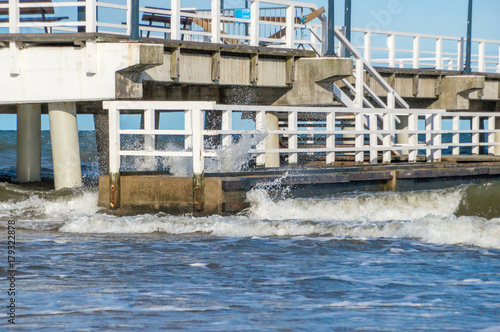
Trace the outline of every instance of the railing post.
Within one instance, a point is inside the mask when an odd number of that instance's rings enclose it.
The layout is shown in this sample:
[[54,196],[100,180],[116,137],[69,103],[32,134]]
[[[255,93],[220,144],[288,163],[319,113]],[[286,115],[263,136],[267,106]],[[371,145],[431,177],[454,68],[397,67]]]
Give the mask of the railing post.
[[478,72],[480,72],[482,73],[486,71],[485,52],[485,43],[484,41],[479,43],[479,47],[478,52],[479,50],[478,59]]
[[418,70],[419,66],[420,39],[420,36],[416,36],[414,37],[413,38],[413,68]]
[[476,155],[479,154],[479,133],[477,132],[480,128],[480,125],[479,116],[472,116],[471,123],[471,129],[473,130],[472,137],[472,143],[474,144],[472,148],[472,154]]
[[109,185],[110,183],[109,192],[109,205],[111,209],[119,208],[120,204],[120,135],[119,131],[120,129],[120,111],[112,107],[108,109],[109,127]]
[[392,118],[390,113],[383,113],[382,117],[384,134],[382,134],[383,138],[383,147],[384,147],[382,160],[384,164],[392,162],[391,161],[391,150],[387,148],[391,148],[392,138],[392,129],[391,122]]
[[[488,144],[492,144],[495,143],[495,132],[494,134],[495,126],[495,116],[489,116],[488,119],[488,130],[491,131],[487,134],[488,140],[487,138]],[[488,154],[491,155],[495,155],[496,147],[495,145],[488,145]]]
[[389,51],[389,67],[393,68],[395,67],[396,59],[396,39],[394,34],[392,34],[387,36],[387,44]]
[[433,127],[434,131],[438,131],[433,136],[433,146],[435,147],[433,153],[433,161],[436,162],[440,162],[442,154],[440,146],[442,141],[441,127],[441,114],[434,114],[433,119]]
[[[222,130],[224,131],[228,131],[232,130],[232,110],[224,110],[222,114]],[[222,143],[223,146],[226,147],[230,146],[232,143],[232,134],[223,134]]]
[[462,36],[459,42],[458,40],[457,51],[457,69],[458,71],[462,71],[464,67],[464,39]]
[[192,121],[193,123],[192,116],[192,110],[185,110],[184,119],[184,130],[190,132],[190,134],[186,134],[185,136],[184,145],[185,150],[189,150],[192,149],[193,145],[193,132]]
[[97,32],[96,11],[96,0],[87,0],[86,2],[85,15],[86,24],[85,31],[87,33],[93,33]]
[[192,137],[193,141],[193,147],[192,151],[193,161],[193,206],[195,212],[203,211],[204,207],[204,169],[203,132],[203,114],[202,110],[198,108],[194,108],[192,111],[192,127],[193,133]]
[[498,55],[498,59],[497,68],[497,72],[500,73],[500,46],[499,44]]
[[[265,152],[262,152],[262,150],[265,150],[265,139],[262,140],[262,141],[258,143],[256,147],[259,152],[257,153],[256,162],[257,166],[261,167],[265,166]],[[265,131],[265,111],[258,111],[256,115],[256,130],[261,132],[264,133]]]
[[370,143],[370,164],[377,164],[378,162],[378,152],[377,150],[372,148],[379,146],[378,145],[378,133],[377,135],[378,122],[377,115],[375,114],[370,114],[369,117],[369,125],[370,133],[369,137]]
[[[144,130],[155,130],[155,109],[145,109],[144,112]],[[144,148],[146,152],[151,152],[155,150],[155,135],[147,134],[144,137]],[[149,170],[156,170],[156,157],[152,156],[147,156],[143,159]]]
[[221,5],[220,0],[212,0],[211,3],[212,26],[212,43],[220,43],[220,36],[221,26],[220,22],[221,12]]
[[180,40],[180,0],[171,0],[171,39],[174,40]]
[[435,66],[437,70],[443,69],[442,52],[442,38],[437,38],[436,41],[436,49]]
[[460,146],[459,148],[460,140],[459,126],[460,120],[460,116],[454,115],[453,114],[452,123],[452,131],[453,129],[452,140],[453,146],[452,151],[452,155],[459,155],[460,153]]
[[354,103],[357,108],[362,108],[363,106],[364,84],[364,66],[363,59],[357,59],[355,60],[356,64],[355,70],[356,88],[356,94],[355,98]]
[[408,141],[409,145],[413,148],[409,149],[408,156],[408,160],[411,164],[412,163],[417,161],[418,148],[414,148],[417,146],[418,142],[418,133],[417,135],[418,127],[418,116],[414,113],[410,113],[408,117],[408,129],[412,131],[413,132],[408,135],[409,137]]
[[260,19],[259,6],[260,8],[259,0],[252,0],[250,7],[251,11],[250,26],[250,46],[258,46],[259,42],[259,23]]
[[355,113],[355,131],[358,131],[355,135],[355,148],[357,149],[355,153],[355,162],[358,163],[363,163],[364,161],[364,151],[362,150],[357,150],[364,147],[364,134],[359,132],[363,132],[363,123],[364,115],[365,114],[360,111]]
[[289,48],[293,48],[294,46],[294,39],[295,31],[294,27],[295,23],[294,20],[295,13],[294,12],[295,10],[293,5],[288,5],[286,9],[286,32],[285,37],[286,47]]
[[[326,147],[328,151],[327,150],[326,157],[326,163],[329,164],[333,164],[335,161],[335,152],[330,150],[336,149],[335,148],[335,134],[327,134],[326,139]],[[334,132],[335,130],[335,111],[331,111],[327,113],[326,120],[326,130],[329,132]]]
[[371,62],[371,32],[365,32],[364,35],[364,51],[363,55],[365,59],[368,63]]
[[[288,131],[297,131],[298,127],[297,125],[298,117],[298,111],[293,111],[288,113]],[[288,149],[297,149],[298,143],[298,135],[294,133],[288,135]],[[298,154],[295,152],[288,154],[288,164],[298,164]],[[328,129],[328,117],[331,113],[328,113],[327,118],[327,131]],[[327,136],[327,149],[328,147],[328,134]],[[328,152],[327,154],[327,160],[328,158]],[[328,164],[328,159],[327,162]]]
[[433,133],[432,135],[433,127],[433,120],[434,114],[426,114],[425,117],[425,127],[426,135],[425,133],[426,141],[426,161],[428,162],[432,162],[433,160],[432,146],[433,142]]
[[10,0],[9,3],[9,33],[11,34],[20,32],[20,26],[19,28],[20,19],[19,4],[19,0]]

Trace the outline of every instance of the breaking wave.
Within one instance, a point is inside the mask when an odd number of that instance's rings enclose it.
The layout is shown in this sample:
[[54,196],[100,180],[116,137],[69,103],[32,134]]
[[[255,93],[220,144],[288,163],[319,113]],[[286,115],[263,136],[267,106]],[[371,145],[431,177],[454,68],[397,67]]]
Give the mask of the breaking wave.
[[97,204],[97,192],[87,190],[60,192],[40,192],[24,190],[17,186],[9,184],[0,184],[0,226],[4,228],[8,219],[17,219],[16,227],[34,230],[50,230],[73,233],[120,234],[148,233],[191,234],[225,237],[292,237],[297,236],[345,238],[404,238],[439,244],[455,244],[500,249],[500,220],[495,201],[489,209],[490,217],[466,213],[474,210],[469,207],[480,193],[498,190],[499,183],[433,191],[395,193],[391,192],[324,198],[296,199],[292,198],[280,199],[271,198],[265,189],[257,189],[248,193],[249,208],[239,215],[231,216],[194,217],[189,215],[173,216],[160,213],[121,217],[100,213]]

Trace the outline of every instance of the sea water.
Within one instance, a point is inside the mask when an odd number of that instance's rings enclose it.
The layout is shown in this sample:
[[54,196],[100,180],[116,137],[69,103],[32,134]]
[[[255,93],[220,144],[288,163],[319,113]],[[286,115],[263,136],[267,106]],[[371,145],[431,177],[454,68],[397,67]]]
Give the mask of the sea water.
[[[271,190],[265,186],[252,191],[246,196],[251,206],[239,215],[196,218],[190,215],[174,216],[161,213],[118,217],[103,213],[97,205],[97,165],[93,132],[80,132],[80,139],[85,187],[55,192],[45,187],[0,183],[0,237],[3,243],[0,266],[3,281],[0,285],[0,326],[30,331],[122,330],[126,331],[172,329],[199,331],[268,331],[301,330],[317,331],[348,330],[400,331],[407,330],[500,331],[500,183],[490,183],[430,191],[395,193],[354,193],[329,197],[295,198],[284,187]],[[14,221],[16,243],[15,326],[9,323],[9,272],[7,248],[8,230]],[[6,180],[15,178],[15,133],[0,132],[0,172]],[[43,155],[43,178],[51,179],[50,150],[45,144]],[[48,133],[43,132],[44,143],[49,144]]]

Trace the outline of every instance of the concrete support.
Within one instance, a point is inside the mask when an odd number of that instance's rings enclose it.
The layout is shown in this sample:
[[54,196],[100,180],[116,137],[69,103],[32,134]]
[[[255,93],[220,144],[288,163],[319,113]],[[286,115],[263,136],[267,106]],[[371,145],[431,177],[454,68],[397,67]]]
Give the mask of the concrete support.
[[[266,126],[266,130],[279,130],[278,117],[276,112],[266,112],[266,121],[265,119]],[[266,152],[265,157],[265,167],[280,167],[280,158],[279,153],[275,152]],[[279,134],[268,134],[265,139],[265,149],[279,149]]]
[[[495,126],[497,130],[500,130],[500,118],[496,118],[495,122]],[[500,143],[500,132],[496,132],[498,133],[495,133],[495,141],[496,143]],[[500,145],[496,145],[498,146],[495,146],[495,155],[499,155],[500,157]]]
[[76,108],[74,103],[49,103],[48,107],[49,111],[50,127],[54,173],[54,185],[56,190],[63,188],[70,188],[82,185],[80,156],[76,113]]
[[109,174],[109,119],[108,114],[96,113],[94,116],[94,121],[96,140],[97,145],[98,159],[99,169],[100,175],[104,175]]
[[41,104],[23,104],[17,106],[17,178],[19,182],[35,182],[41,180]]

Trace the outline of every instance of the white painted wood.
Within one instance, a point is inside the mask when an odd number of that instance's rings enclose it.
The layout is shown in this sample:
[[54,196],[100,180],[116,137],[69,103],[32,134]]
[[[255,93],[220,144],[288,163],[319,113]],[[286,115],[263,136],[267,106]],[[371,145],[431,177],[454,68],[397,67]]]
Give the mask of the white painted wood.
[[[384,164],[392,162],[391,161],[391,150],[388,149],[392,147],[392,143],[391,134],[389,133],[385,134],[383,134],[383,146],[385,150],[383,152],[383,157],[382,159]],[[385,113],[382,115],[383,121],[382,119],[383,125],[383,130],[390,132],[391,131],[390,125],[391,121],[391,116],[389,113]]]
[[457,46],[457,54],[458,52],[457,61],[457,70],[461,71],[464,67],[464,39],[463,37],[458,41]]
[[[410,146],[417,146],[418,144],[418,134],[415,134],[418,130],[418,116],[415,114],[409,114],[408,117],[408,129],[414,131],[415,133],[411,133],[408,138],[408,142]],[[410,149],[408,155],[408,160],[410,163],[418,161],[417,160],[418,150],[416,149]]]
[[[224,110],[222,113],[222,130],[232,130],[232,110]],[[233,139],[231,134],[227,134],[222,136],[222,144],[225,148],[231,145]]]
[[93,33],[97,32],[97,25],[96,4],[96,0],[86,0],[85,15],[86,23],[85,27],[85,31],[88,33]]
[[295,31],[294,27],[295,23],[295,8],[293,4],[289,4],[286,9],[286,31],[285,38],[286,44],[285,44],[287,48],[293,48],[294,46],[294,41]]
[[[193,117],[191,108],[187,110],[185,110],[184,121],[184,129],[190,134],[186,135],[185,134],[184,146],[186,150],[189,150],[193,148],[193,124],[192,126],[193,121],[192,117]],[[187,105],[183,107],[189,107]]]
[[452,155],[457,155],[461,154],[459,153],[460,147],[459,149],[460,142],[459,138],[460,138],[459,128],[460,120],[460,116],[456,115],[452,117],[452,130],[453,128],[452,140],[453,146],[452,151]]
[[259,16],[260,0],[251,0],[250,8],[251,12],[250,25],[249,29],[250,37],[250,46],[258,46],[259,42]]
[[192,111],[193,145],[193,172],[195,175],[204,173],[204,167],[203,144],[203,114],[202,110],[198,108],[194,108]]
[[491,155],[495,155],[496,148],[494,144],[495,142],[495,132],[494,134],[495,128],[495,118],[494,116],[490,116],[486,119],[488,119],[488,130],[491,131],[487,134],[488,148],[488,154]]
[[342,104],[347,107],[352,108],[356,107],[355,103],[351,100],[349,96],[342,91],[334,82],[333,85],[333,93]]
[[180,28],[180,13],[181,9],[180,0],[170,0],[171,2],[171,39],[174,40],[179,40],[181,39]]
[[425,115],[425,127],[426,135],[425,133],[426,141],[426,156],[427,162],[431,162],[433,161],[432,156],[433,158],[432,150],[433,136],[432,132],[434,128],[433,127],[433,120],[434,114],[427,114],[429,115]]
[[[370,134],[369,138],[370,142],[370,147],[377,147],[378,145],[378,136],[376,132],[378,128],[378,118],[376,114],[369,114],[369,124]],[[377,164],[378,162],[378,150],[370,150],[370,164]]]
[[[261,167],[265,165],[265,152],[264,154],[265,146],[265,139],[262,140],[262,141],[258,143],[256,147],[259,152],[259,153],[256,158],[256,164]],[[256,130],[262,133],[266,133],[265,126],[265,111],[257,111],[256,116]]]
[[[442,138],[442,134],[438,131],[441,131],[441,125],[442,123],[440,114],[435,114],[433,117],[433,129],[437,132],[433,135],[433,139],[432,143],[433,147],[441,146]],[[441,149],[435,148],[434,147],[433,154],[433,161],[436,162],[440,162],[442,154]]]
[[212,34],[211,39],[212,37],[212,43],[220,43],[220,39],[221,23],[220,19],[221,13],[220,0],[211,0],[211,4]]
[[[290,112],[288,115],[288,131],[297,131],[298,111],[293,111],[295,112]],[[288,133],[288,149],[297,149],[298,142],[298,138],[297,134]],[[297,153],[290,153],[288,157],[289,159],[289,164],[297,164],[298,162],[298,157]],[[328,119],[327,121],[327,129],[328,127]],[[328,146],[328,141],[327,143],[327,148]]]
[[[355,115],[355,130],[359,132],[363,132],[360,134],[356,134],[355,137],[355,147],[360,149],[364,147],[364,133],[363,126],[365,114],[359,113]],[[358,163],[362,163],[364,160],[364,151],[358,151],[355,155],[355,162]]]
[[418,36],[414,36],[413,39],[412,61],[412,65],[414,69],[418,69],[420,65],[419,66],[420,58],[420,37]]
[[479,133],[478,133],[480,125],[480,121],[479,116],[473,116],[471,120],[471,128],[473,132],[472,135],[472,142],[474,145],[472,148],[472,154],[476,155],[479,154]]
[[442,38],[438,38],[437,40],[436,38],[436,49],[435,66],[437,70],[443,69],[443,62],[442,43]]
[[372,61],[371,60],[371,32],[365,32],[364,37],[364,51],[363,56],[364,54],[364,59],[368,62]]
[[332,132],[335,132],[335,113],[336,112],[332,111],[328,113],[327,112],[326,125],[326,131],[334,134],[327,134],[326,141],[326,147],[327,151],[326,158],[326,164],[331,164],[335,162],[335,134]]
[[485,42],[481,42],[479,43],[478,54],[478,71],[480,72],[484,72],[486,71],[485,52]]
[[355,89],[356,87],[356,93],[355,97],[354,102],[355,107],[360,108],[364,107],[363,106],[364,88],[364,79],[363,60],[361,59],[356,59],[355,64],[356,62],[355,73],[356,84]]
[[119,132],[120,126],[120,114],[118,109],[109,107],[108,109],[109,127],[109,167],[110,173],[120,173],[120,154],[119,156],[120,148],[120,136]]
[[389,66],[391,67],[395,67],[396,63],[396,35],[392,34],[387,36],[387,43],[389,55],[388,62],[389,60]]
[[127,9],[126,10],[126,22],[127,28],[126,33],[129,37],[131,34],[131,19],[132,0],[126,0]]
[[20,31],[19,25],[20,21],[20,17],[19,4],[18,0],[10,0],[9,3],[9,33],[19,33]]

